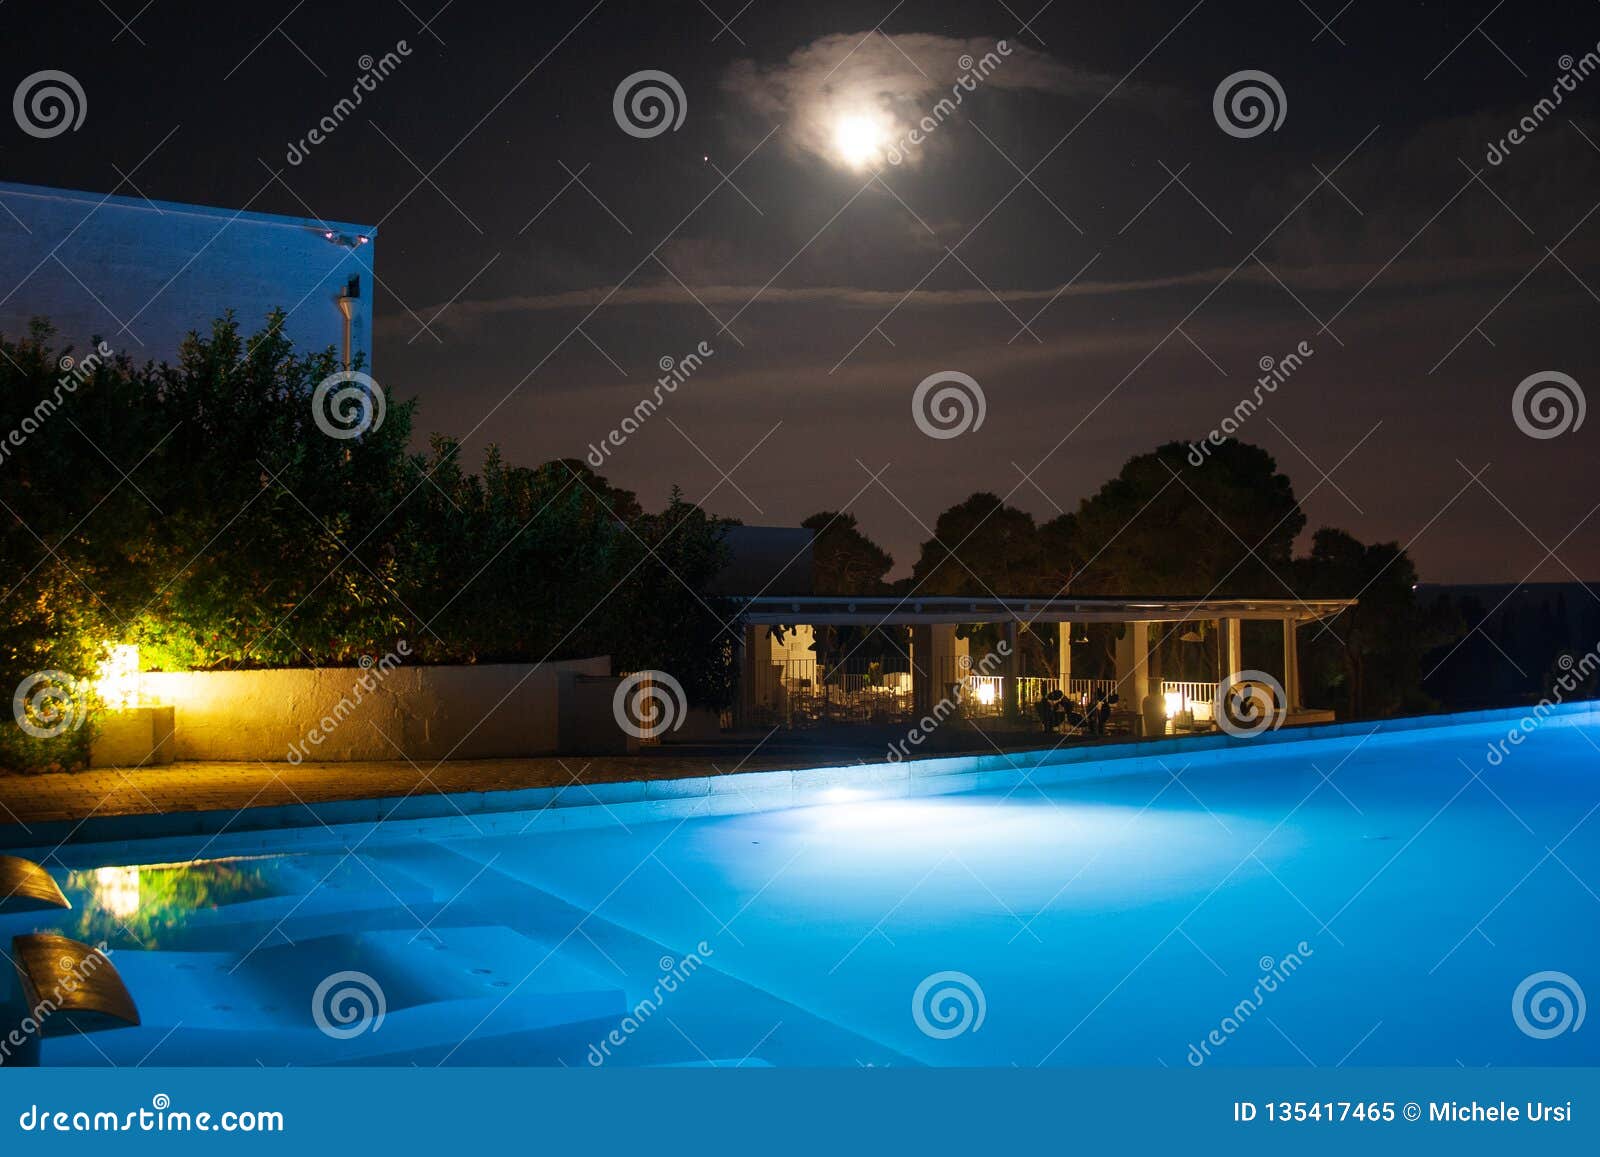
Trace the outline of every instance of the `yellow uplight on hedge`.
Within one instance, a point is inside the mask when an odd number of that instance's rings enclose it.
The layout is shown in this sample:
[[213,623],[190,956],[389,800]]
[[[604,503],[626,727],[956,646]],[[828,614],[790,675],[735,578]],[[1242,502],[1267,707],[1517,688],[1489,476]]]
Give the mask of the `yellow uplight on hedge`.
[[139,647],[135,644],[107,644],[107,657],[100,662],[94,687],[102,702],[111,710],[122,710],[139,705]]

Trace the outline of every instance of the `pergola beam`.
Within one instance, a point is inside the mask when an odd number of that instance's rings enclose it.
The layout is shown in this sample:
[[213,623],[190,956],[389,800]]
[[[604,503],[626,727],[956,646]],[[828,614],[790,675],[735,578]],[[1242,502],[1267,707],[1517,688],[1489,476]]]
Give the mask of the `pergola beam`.
[[902,599],[887,597],[837,598],[812,596],[793,598],[755,598],[744,601],[743,612],[746,623],[766,625],[805,623],[816,625],[904,625],[1013,622],[1084,623],[1183,621],[1227,619],[1309,622],[1332,616],[1354,605],[1354,599],[1091,599],[1073,600],[968,598]]

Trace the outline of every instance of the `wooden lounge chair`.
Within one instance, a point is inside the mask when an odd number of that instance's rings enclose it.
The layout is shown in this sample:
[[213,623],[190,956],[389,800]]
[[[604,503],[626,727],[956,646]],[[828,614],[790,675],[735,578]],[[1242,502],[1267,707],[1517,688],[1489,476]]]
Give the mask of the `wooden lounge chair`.
[[139,1012],[115,966],[101,951],[87,944],[51,933],[38,933],[14,937],[12,951],[25,1014],[37,1019],[39,1037],[46,1038],[140,1025]]
[[0,915],[51,909],[70,909],[71,905],[49,873],[35,862],[11,856],[0,855]]
[[46,1038],[72,1037],[116,1028],[137,1027],[140,1023],[139,1012],[116,969],[102,952],[91,946],[50,932],[15,936],[10,947],[15,979],[0,976],[0,1020],[8,1027],[0,1048],[0,1065],[11,1067],[37,1067],[41,1062],[41,1042]]

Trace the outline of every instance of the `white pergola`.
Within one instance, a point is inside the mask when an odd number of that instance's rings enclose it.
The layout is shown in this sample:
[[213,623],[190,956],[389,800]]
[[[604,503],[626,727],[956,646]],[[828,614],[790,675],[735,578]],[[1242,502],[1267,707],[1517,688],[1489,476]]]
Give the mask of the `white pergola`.
[[[743,599],[744,629],[741,706],[750,707],[760,641],[775,626],[908,626],[912,632],[912,693],[919,713],[931,707],[937,697],[935,673],[941,669],[941,659],[954,654],[957,624],[997,624],[1011,644],[1002,677],[1019,674],[1018,628],[1036,623],[1117,623],[1129,626],[1116,646],[1116,680],[1122,700],[1138,705],[1148,694],[1149,629],[1152,624],[1215,621],[1220,629],[1219,678],[1241,670],[1241,624],[1249,619],[1281,622],[1283,643],[1282,681],[1289,713],[1301,711],[1297,630],[1303,625],[1330,617],[1356,604],[1354,599],[1136,597],[1132,598],[860,597],[786,596]],[[1059,669],[1063,682],[1071,675],[1070,631],[1062,630]]]

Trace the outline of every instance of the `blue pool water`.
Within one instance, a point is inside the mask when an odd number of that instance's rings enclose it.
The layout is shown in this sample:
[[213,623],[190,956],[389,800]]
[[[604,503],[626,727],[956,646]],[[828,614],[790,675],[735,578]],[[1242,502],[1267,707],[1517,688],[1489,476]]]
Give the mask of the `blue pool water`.
[[[928,798],[852,799],[846,787],[825,805],[644,823],[620,811],[588,830],[475,833],[467,819],[440,826],[437,837],[326,829],[312,840],[251,836],[67,848],[48,861],[76,906],[68,915],[0,918],[0,934],[47,927],[108,945],[145,1018],[140,1028],[47,1040],[45,1064],[1009,1065],[1571,1065],[1600,1063],[1600,1023],[1579,1022],[1600,982],[1600,730],[1593,715],[1547,722],[1496,766],[1486,758],[1505,721],[1231,751],[1172,754],[1152,773]],[[382,991],[384,1017],[343,1021],[313,1014],[316,990],[339,973],[359,973]]]

